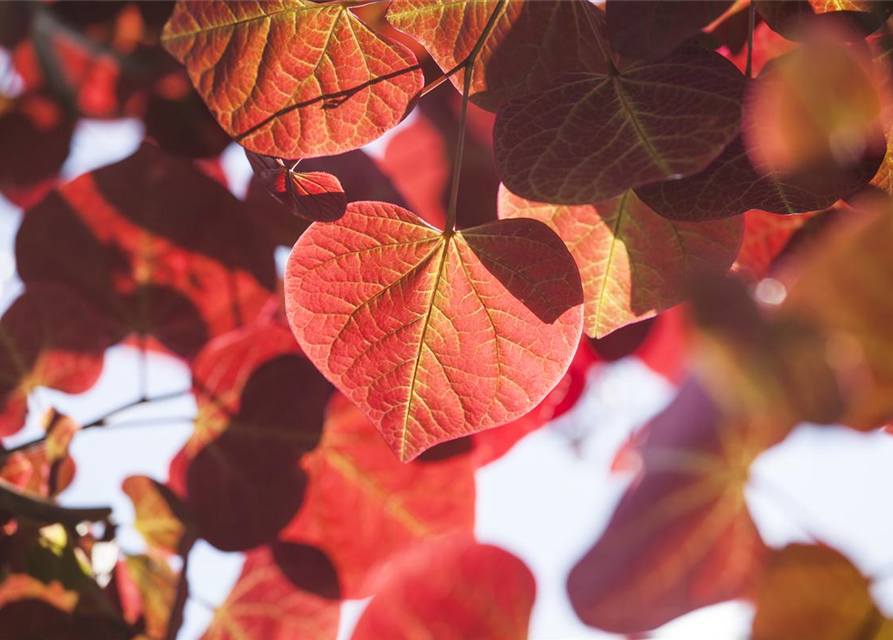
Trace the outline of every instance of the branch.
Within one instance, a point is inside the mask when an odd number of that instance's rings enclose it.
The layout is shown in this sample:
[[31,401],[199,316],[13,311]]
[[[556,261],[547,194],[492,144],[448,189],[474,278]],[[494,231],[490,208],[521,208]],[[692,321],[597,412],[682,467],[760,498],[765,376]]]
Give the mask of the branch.
[[185,606],[189,597],[188,572],[188,560],[191,549],[194,543],[194,538],[190,538],[182,547],[181,554],[183,561],[178,580],[175,598],[171,610],[165,640],[176,640],[178,634],[183,622]]
[[41,522],[50,523],[59,523],[72,526],[84,521],[94,522],[107,520],[112,512],[111,508],[105,507],[92,507],[74,508],[64,507],[43,498],[26,494],[13,484],[0,477],[0,507],[17,516],[25,516]]

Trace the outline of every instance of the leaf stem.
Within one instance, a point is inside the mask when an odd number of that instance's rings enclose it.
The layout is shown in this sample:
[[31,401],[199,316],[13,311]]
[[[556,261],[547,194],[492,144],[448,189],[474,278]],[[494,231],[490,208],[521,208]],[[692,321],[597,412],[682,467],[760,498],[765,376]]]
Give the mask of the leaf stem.
[[[191,393],[191,389],[185,389],[163,394],[150,398],[140,398],[120,406],[109,411],[104,415],[82,426],[81,431],[98,427],[108,426],[108,420],[114,416],[126,410],[145,404],[155,402],[160,402],[185,396]],[[47,438],[47,434],[41,437],[0,452],[0,461],[14,453],[22,451],[44,443]]]
[[482,48],[489,34],[492,30],[507,0],[498,0],[495,7],[473,49],[461,65],[445,74],[444,78],[448,77],[461,68],[465,69],[463,84],[462,101],[457,142],[453,165],[453,171],[450,197],[444,233],[448,239],[456,231],[456,210],[462,162],[464,152],[465,134],[468,104],[473,74],[473,65]]
[[194,538],[190,538],[181,551],[181,556],[183,561],[177,584],[175,598],[171,610],[165,640],[176,640],[177,636],[182,625],[186,603],[189,598],[188,567],[189,556],[194,542]]
[[755,23],[755,3],[751,0],[748,10],[749,11],[748,22],[748,30],[747,53],[746,67],[745,74],[747,78],[752,78],[752,64],[753,42]]

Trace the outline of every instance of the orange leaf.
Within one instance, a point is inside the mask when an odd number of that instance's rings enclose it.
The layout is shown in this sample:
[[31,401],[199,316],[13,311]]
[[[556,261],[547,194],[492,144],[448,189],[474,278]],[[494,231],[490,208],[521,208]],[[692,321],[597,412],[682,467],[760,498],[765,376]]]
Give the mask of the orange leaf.
[[530,217],[546,223],[562,238],[576,261],[583,283],[585,330],[588,336],[600,338],[621,327],[653,316],[685,300],[688,296],[689,281],[697,272],[706,271],[722,274],[730,267],[738,251],[743,233],[743,222],[739,219],[698,224],[671,222],[655,214],[630,191],[619,197],[594,205],[566,206],[532,202],[516,196],[503,187],[499,195],[500,218]]
[[186,518],[184,507],[174,493],[167,487],[145,476],[130,476],[123,481],[122,489],[132,501],[136,516],[134,526],[150,546],[163,552],[171,554],[180,553],[181,544],[186,534]]
[[227,132],[249,150],[271,156],[295,158],[329,155],[360,147],[378,137],[398,123],[422,88],[423,75],[413,53],[403,45],[385,40],[369,29],[341,3],[316,3],[309,0],[276,0],[268,2],[209,1],[179,1],[162,34],[162,44],[185,66],[196,89]]
[[534,220],[504,220],[451,234],[440,232],[402,208],[384,203],[367,202],[350,204],[344,217],[332,224],[314,223],[295,245],[286,268],[286,308],[292,330],[312,362],[369,417],[401,460],[408,461],[435,444],[506,423],[530,411],[561,380],[574,354],[582,326],[582,293],[576,265],[561,241],[546,225]]
[[142,602],[142,615],[145,622],[145,632],[151,638],[165,638],[176,594],[178,576],[165,562],[145,555],[127,556],[125,561],[128,572],[138,589]]

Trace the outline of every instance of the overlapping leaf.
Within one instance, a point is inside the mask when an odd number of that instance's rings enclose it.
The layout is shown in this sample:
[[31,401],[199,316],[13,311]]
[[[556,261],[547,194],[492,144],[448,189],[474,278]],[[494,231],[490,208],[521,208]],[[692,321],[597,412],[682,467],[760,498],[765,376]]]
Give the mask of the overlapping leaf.
[[[389,7],[386,19],[398,29],[409,34],[422,43],[445,73],[463,64],[483,37],[483,42],[472,66],[471,101],[482,107],[495,112],[506,100],[537,92],[562,72],[606,72],[609,67],[603,12],[586,0],[545,0],[536,2],[484,0],[394,0]],[[465,70],[460,70],[451,76],[454,86],[462,92]]]
[[26,284],[54,283],[75,291],[101,313],[119,339],[133,332],[151,335],[175,353],[191,358],[210,337],[224,333],[254,317],[268,298],[276,281],[271,248],[247,222],[240,203],[218,184],[189,166],[145,144],[137,153],[119,163],[99,169],[57,189],[28,212],[16,239],[17,270]]
[[196,361],[193,378],[199,412],[194,435],[172,464],[171,483],[175,489],[185,493],[186,502],[194,516],[197,534],[222,550],[240,550],[255,547],[272,539],[293,517],[303,498],[307,478],[298,466],[299,457],[317,445],[322,427],[323,412],[331,387],[306,359],[299,355],[297,346],[285,327],[268,318],[262,318],[255,324],[209,344]]
[[255,638],[267,640],[334,640],[338,629],[339,613],[339,603],[295,586],[280,566],[268,546],[248,553],[239,579],[223,605],[215,610],[213,620],[201,640],[240,640],[246,638]]
[[792,638],[809,638],[817,640],[836,640],[842,638],[861,638],[878,640],[893,637],[893,622],[884,616],[873,601],[869,589],[870,583],[855,566],[838,552],[825,546],[798,544],[791,544],[781,550],[774,552],[768,561],[756,599],[756,612],[752,626],[752,639],[757,640],[786,640]]
[[725,272],[733,262],[741,244],[744,223],[739,219],[698,225],[670,222],[656,215],[630,191],[616,198],[593,205],[566,206],[532,202],[519,197],[502,188],[499,196],[500,218],[530,217],[547,223],[564,241],[576,261],[583,282],[585,330],[590,337],[601,337],[627,324],[653,316],[687,299],[690,279],[700,271]]
[[536,594],[536,583],[533,575],[520,559],[495,546],[478,544],[470,537],[456,536],[412,548],[390,567],[377,594],[365,610],[354,631],[353,640],[413,640],[426,635],[440,640],[499,639],[523,640],[527,637],[531,611]]
[[183,542],[187,535],[188,517],[180,500],[169,488],[145,476],[130,476],[123,481],[122,489],[132,501],[136,517],[134,526],[151,547],[164,553],[176,554],[181,551]]
[[101,320],[83,300],[63,287],[41,285],[31,287],[11,305],[0,320],[0,435],[5,436],[16,432],[23,426],[27,408],[27,396],[35,387],[45,386],[69,393],[81,393],[92,387],[102,371],[104,350],[111,342]]
[[51,408],[43,417],[43,423],[46,433],[44,441],[38,445],[14,453],[5,458],[0,469],[0,476],[25,492],[45,498],[54,497],[66,489],[74,479],[76,465],[69,453],[69,447],[72,439],[80,427],[74,420]]
[[176,595],[177,583],[177,575],[165,562],[146,555],[127,556],[125,563],[130,576],[138,588],[142,605],[142,617],[144,621],[146,634],[151,638],[162,638],[166,637],[168,627]]
[[296,518],[281,535],[284,539],[315,545],[327,553],[337,569],[344,598],[362,597],[369,594],[368,577],[379,565],[415,542],[433,538],[455,530],[471,530],[474,522],[474,465],[468,455],[461,455],[437,461],[415,461],[406,465],[397,460],[371,424],[353,404],[339,394],[333,397],[329,405],[322,440],[318,448],[304,458],[302,465],[309,479],[306,498]]
[[643,471],[620,502],[608,526],[594,547],[575,565],[568,580],[568,590],[576,612],[586,624],[617,633],[638,633],[653,629],[693,609],[748,594],[766,551],[746,508],[743,494],[750,462],[772,442],[759,420],[753,423],[729,421],[696,382],[686,383],[673,403],[650,423],[641,453]]
[[817,171],[810,169],[791,174],[770,171],[758,172],[753,165],[742,140],[739,136],[706,169],[692,176],[636,188],[636,194],[657,213],[671,220],[691,222],[711,221],[736,215],[755,209],[777,214],[796,214],[827,208],[843,197],[850,195],[868,183],[876,173],[884,157],[883,151],[870,150],[858,163],[845,167],[827,167]]
[[753,209],[744,214],[745,227],[744,237],[740,251],[732,268],[732,272],[754,282],[758,281],[768,274],[775,260],[783,251],[794,234],[810,220],[822,212],[814,212],[793,216],[780,216]]
[[406,462],[434,444],[506,423],[528,412],[559,382],[574,355],[582,326],[582,291],[575,263],[558,237],[542,223],[532,220],[505,220],[452,234],[441,233],[404,209],[386,203],[351,203],[345,216],[334,224],[315,224],[297,241],[286,269],[286,304],[290,325],[304,351],[317,367],[371,419],[399,458]]
[[680,51],[658,62],[644,63],[615,74],[575,73],[562,76],[536,94],[509,102],[498,113],[494,133],[495,156],[502,179],[511,192],[532,200],[562,204],[586,204],[602,201],[635,187],[701,171],[738,135],[744,78],[731,63],[717,53],[692,48]]
[[404,46],[380,38],[340,3],[316,3],[309,0],[277,0],[273,2],[207,2],[183,0],[177,4],[161,38],[166,49],[185,65],[193,83],[223,128],[250,151],[276,157],[293,158],[329,155],[360,147],[398,124],[421,89],[423,77],[414,55]]
[[613,50],[625,56],[638,59],[657,59],[668,55],[682,43],[721,16],[734,3],[729,0],[640,0],[633,2],[622,0],[609,0],[605,6],[608,36]]

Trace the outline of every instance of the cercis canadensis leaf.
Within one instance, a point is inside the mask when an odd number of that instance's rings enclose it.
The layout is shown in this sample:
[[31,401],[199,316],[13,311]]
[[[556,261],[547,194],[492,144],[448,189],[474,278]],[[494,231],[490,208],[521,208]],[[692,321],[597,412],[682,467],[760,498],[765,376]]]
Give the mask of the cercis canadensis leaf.
[[328,173],[315,171],[303,172],[297,170],[298,163],[247,152],[247,156],[256,174],[266,184],[269,194],[282,204],[288,206],[295,215],[309,220],[332,221],[341,217],[346,209],[347,197],[342,186],[337,177]]
[[619,195],[630,188],[698,172],[707,166],[739,132],[744,78],[731,62],[714,52],[688,48],[659,61],[639,64],[617,74],[575,73],[563,75],[538,93],[511,101],[499,109],[494,130],[494,154],[504,184],[515,193],[531,200],[561,204],[591,204]]
[[536,583],[533,575],[519,558],[498,547],[476,543],[470,536],[451,536],[410,549],[390,567],[383,580],[381,588],[365,610],[354,631],[352,640],[416,640],[420,627],[439,640],[496,639],[523,640],[527,638],[531,611],[536,593]]
[[189,518],[181,501],[168,487],[145,476],[136,475],[127,477],[122,484],[122,489],[132,502],[136,517],[134,526],[150,547],[164,554],[177,554],[181,549],[181,544],[187,537],[187,530]]
[[[470,90],[470,101],[493,112],[507,100],[535,92],[549,83],[556,75],[571,71],[607,72],[610,65],[603,12],[587,0],[540,0],[535,2],[484,0],[392,0],[386,17],[390,24],[418,40],[446,73],[464,63],[482,36],[484,41],[471,67],[473,75]],[[460,69],[449,78],[461,93],[463,87],[465,69]],[[499,12],[489,32],[484,32],[495,10]]]
[[409,461],[434,444],[510,422],[533,408],[561,380],[573,357],[582,329],[582,290],[576,265],[560,239],[546,225],[534,220],[505,220],[453,233],[440,232],[401,207],[384,203],[363,202],[350,204],[344,217],[332,224],[314,223],[295,244],[286,269],[285,288],[287,317],[298,342],[320,371],[364,411],[400,459]]
[[848,0],[829,2],[822,0],[755,0],[756,9],[765,22],[774,30],[790,40],[800,41],[809,39],[819,30],[833,30],[837,35],[851,41],[858,41],[880,28],[893,11],[893,4],[887,0]]
[[608,0],[605,5],[607,21],[607,30],[611,46],[614,51],[630,58],[647,60],[661,58],[669,54],[687,39],[719,17],[734,3],[730,0]]
[[783,173],[772,171],[758,171],[754,168],[741,137],[737,137],[704,171],[687,177],[639,187],[635,190],[638,196],[656,212],[670,220],[689,222],[705,222],[730,217],[755,209],[775,214],[796,214],[827,208],[843,197],[850,195],[868,183],[876,173],[884,157],[884,153],[871,150],[854,165],[805,170],[794,173]]
[[179,1],[161,36],[164,47],[186,66],[192,82],[225,131],[246,148],[257,153],[286,158],[330,155],[360,147],[380,136],[399,122],[422,88],[423,76],[413,52],[398,43],[387,41],[368,28],[341,3],[317,3],[310,0],[277,0],[269,2],[210,1]]
[[567,583],[572,605],[584,623],[610,632],[632,634],[648,631],[694,609],[748,594],[767,551],[743,501],[749,463],[769,444],[758,420],[751,424],[730,421],[696,382],[687,382],[673,403],[648,425],[646,439],[641,451],[643,470],[621,500],[601,538],[572,569]]
[[593,205],[566,206],[532,202],[516,196],[503,187],[499,195],[500,218],[530,217],[545,222],[563,239],[579,267],[584,293],[584,327],[588,336],[599,338],[623,326],[655,315],[685,300],[691,278],[703,270],[722,274],[731,266],[739,249],[743,233],[743,221],[738,219],[698,225],[671,222],[655,214],[630,191],[618,197]]

